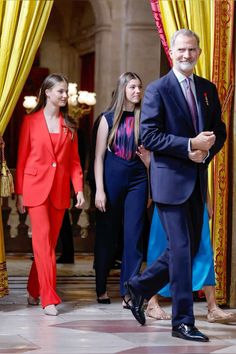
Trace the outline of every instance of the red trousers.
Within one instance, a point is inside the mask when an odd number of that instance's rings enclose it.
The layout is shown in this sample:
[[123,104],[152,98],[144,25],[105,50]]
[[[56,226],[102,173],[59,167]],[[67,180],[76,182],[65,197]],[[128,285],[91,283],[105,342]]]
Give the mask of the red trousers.
[[34,258],[31,268],[28,281],[27,289],[30,295],[36,298],[40,296],[42,307],[52,304],[57,304],[62,301],[56,292],[56,261],[55,250],[59,233],[64,215],[65,209],[56,209],[53,205],[49,197],[43,204],[35,207],[28,207],[28,211],[31,223],[32,233],[32,243]]

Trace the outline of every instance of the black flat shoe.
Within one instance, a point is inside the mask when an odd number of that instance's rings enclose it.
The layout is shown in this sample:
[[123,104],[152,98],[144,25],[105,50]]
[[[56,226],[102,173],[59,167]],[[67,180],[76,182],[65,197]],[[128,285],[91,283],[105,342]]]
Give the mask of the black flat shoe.
[[180,325],[173,327],[172,332],[172,336],[175,337],[183,339],[192,341],[207,342],[209,341],[209,338],[198,330],[194,325],[190,325],[182,323]]
[[146,321],[144,312],[143,305],[144,299],[142,295],[136,293],[135,290],[129,282],[128,281],[124,283],[124,285],[127,290],[127,292],[130,296],[132,304],[130,304],[130,308],[135,319],[142,325],[144,325]]
[[74,260],[72,257],[71,259],[60,256],[56,261],[57,264],[74,264]]
[[110,304],[111,302],[110,298],[105,298],[103,299],[97,298],[97,302],[100,304]]
[[119,269],[120,271],[121,267],[121,262],[122,261],[116,260],[112,266],[111,269],[115,270]]

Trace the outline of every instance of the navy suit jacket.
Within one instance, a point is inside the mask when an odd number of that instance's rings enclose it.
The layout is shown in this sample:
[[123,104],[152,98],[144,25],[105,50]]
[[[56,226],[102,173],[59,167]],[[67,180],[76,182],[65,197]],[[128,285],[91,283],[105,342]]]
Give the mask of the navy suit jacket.
[[198,107],[199,131],[213,131],[216,136],[216,142],[209,152],[209,156],[204,163],[195,163],[188,158],[188,144],[189,138],[196,136],[194,129],[190,112],[185,98],[180,85],[172,69],[168,74],[157,80],[149,84],[146,89],[142,105],[141,120],[141,139],[144,147],[152,151],[151,158],[150,172],[151,192],[152,197],[155,202],[167,204],[182,204],[189,198],[194,188],[198,174],[200,178],[201,190],[203,201],[206,199],[207,183],[207,168],[209,163],[214,156],[222,147],[226,138],[226,132],[225,125],[221,119],[221,108],[216,88],[214,84],[207,80],[198,76],[194,75]]

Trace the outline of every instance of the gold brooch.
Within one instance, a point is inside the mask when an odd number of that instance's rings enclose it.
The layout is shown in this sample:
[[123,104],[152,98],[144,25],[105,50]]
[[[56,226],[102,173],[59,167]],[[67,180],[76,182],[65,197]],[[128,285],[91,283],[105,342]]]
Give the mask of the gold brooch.
[[63,127],[63,133],[66,134],[68,133],[68,128],[67,127]]

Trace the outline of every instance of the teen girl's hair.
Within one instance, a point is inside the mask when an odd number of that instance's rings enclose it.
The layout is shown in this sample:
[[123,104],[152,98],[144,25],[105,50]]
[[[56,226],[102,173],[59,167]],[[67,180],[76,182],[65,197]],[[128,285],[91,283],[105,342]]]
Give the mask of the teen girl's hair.
[[[112,99],[107,111],[114,111],[114,115],[113,124],[108,140],[108,145],[111,146],[114,142],[116,134],[122,115],[124,108],[126,97],[125,93],[127,84],[132,80],[139,80],[141,85],[142,83],[140,78],[136,73],[132,72],[124,72],[118,79],[116,88],[113,93]],[[141,102],[135,105],[134,113],[135,119],[134,136],[135,134],[135,142],[138,146],[139,133],[140,117],[140,112]]]
[[[46,77],[43,82],[40,89],[38,97],[38,102],[36,106],[30,113],[33,113],[38,111],[46,106],[47,100],[46,91],[47,89],[51,89],[54,85],[61,82],[65,82],[68,86],[68,80],[65,76],[61,74],[53,73]],[[65,123],[71,128],[76,128],[76,124],[73,119],[68,116],[68,102],[64,107],[60,107],[60,111],[65,119]]]

